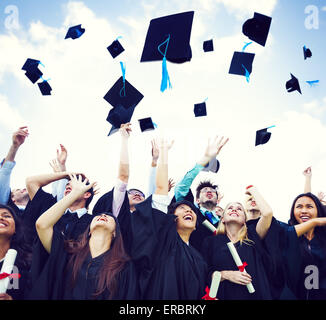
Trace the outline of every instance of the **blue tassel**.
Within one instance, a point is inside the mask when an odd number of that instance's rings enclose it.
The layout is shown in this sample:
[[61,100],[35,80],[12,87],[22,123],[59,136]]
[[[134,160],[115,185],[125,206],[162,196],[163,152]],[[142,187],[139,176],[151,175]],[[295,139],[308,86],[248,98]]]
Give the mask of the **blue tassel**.
[[245,74],[246,80],[249,84],[250,78],[250,74],[248,70],[247,70],[243,64],[242,65],[242,66],[245,70]]
[[[125,64],[122,62],[120,62],[121,70],[122,70],[123,82],[123,86],[119,93],[120,95],[120,97],[124,97],[126,96],[125,87]],[[123,90],[123,94],[122,92]]]
[[172,88],[168,72],[167,69],[166,58],[164,55],[162,63],[162,72],[161,89],[160,87],[161,92],[164,92],[167,88],[168,85],[170,90],[171,86]]
[[311,81],[305,81],[311,86],[309,87],[313,87],[316,86],[319,82],[319,80],[315,80]]
[[243,53],[248,45],[249,47],[249,45],[253,43],[251,42],[244,42],[245,44],[242,49],[242,51]]
[[[163,58],[162,63],[162,72],[161,89],[160,87],[161,92],[164,92],[167,88],[168,85],[170,90],[172,87],[167,69],[166,56],[167,51],[169,43],[170,37],[170,35],[168,35],[168,38],[162,43],[158,46],[158,51],[162,54]],[[165,44],[166,42],[166,45],[164,53],[160,50],[160,47]]]

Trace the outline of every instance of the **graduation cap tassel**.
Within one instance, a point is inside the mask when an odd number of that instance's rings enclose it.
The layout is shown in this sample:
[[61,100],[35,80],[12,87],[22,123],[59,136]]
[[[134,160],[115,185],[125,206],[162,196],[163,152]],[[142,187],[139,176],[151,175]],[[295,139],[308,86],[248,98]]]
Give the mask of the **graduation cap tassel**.
[[250,74],[248,70],[247,70],[243,64],[242,65],[243,69],[244,67],[246,80],[249,84],[250,78]]
[[313,87],[316,86],[319,82],[319,80],[314,80],[310,81],[306,81],[306,83],[307,83],[311,86],[309,87]]
[[123,82],[123,86],[119,93],[120,97],[124,97],[126,96],[125,85],[125,72],[126,66],[125,68],[125,63],[121,62],[120,61],[121,71],[122,69]]
[[242,49],[242,52],[244,52],[247,47],[248,46],[253,43],[251,42],[253,41],[249,42],[244,42],[245,44]]
[[[158,51],[163,55],[162,66],[162,72],[161,89],[160,87],[161,92],[164,92],[167,88],[168,85],[170,90],[172,87],[167,69],[166,56],[167,51],[169,43],[170,37],[170,35],[168,35],[168,38],[162,43],[158,46]],[[164,53],[160,50],[160,47],[165,44],[166,42],[166,47]]]

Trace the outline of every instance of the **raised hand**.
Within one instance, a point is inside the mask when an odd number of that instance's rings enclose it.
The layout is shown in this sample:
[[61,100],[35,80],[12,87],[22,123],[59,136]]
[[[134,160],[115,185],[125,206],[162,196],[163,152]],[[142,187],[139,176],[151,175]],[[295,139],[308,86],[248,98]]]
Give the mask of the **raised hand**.
[[13,133],[12,142],[13,146],[14,146],[17,148],[19,148],[24,142],[26,138],[29,134],[27,126],[22,126],[24,127],[20,127],[17,131]]
[[159,149],[156,143],[155,139],[154,138],[151,142],[152,148],[152,160],[155,164],[156,163],[159,157]]
[[86,184],[90,181],[86,178],[83,179],[82,175],[77,175],[73,173],[70,173],[69,176],[70,180],[69,183],[71,187],[72,191],[72,192],[77,193],[81,195],[93,188],[94,192],[94,194],[98,192],[97,183],[97,182]]
[[60,166],[62,172],[66,170],[65,163],[66,165],[67,154],[67,150],[61,143],[60,145],[60,152],[57,148],[57,160]]
[[171,178],[169,178],[168,183],[168,192],[170,192],[170,191],[175,185],[175,183],[173,179]]
[[219,154],[220,151],[227,142],[228,142],[229,138],[224,139],[223,135],[219,140],[218,137],[219,136],[217,136],[212,139],[209,139],[208,144],[205,151],[205,156],[211,159]]
[[309,177],[313,176],[312,175],[311,167],[306,168],[303,172],[303,175]]
[[58,162],[57,159],[54,159],[49,162],[49,163],[52,168],[54,172],[61,172],[64,170],[61,170],[61,167]]
[[125,138],[129,138],[132,131],[131,127],[131,123],[127,123],[125,124],[121,124],[119,131],[122,137]]

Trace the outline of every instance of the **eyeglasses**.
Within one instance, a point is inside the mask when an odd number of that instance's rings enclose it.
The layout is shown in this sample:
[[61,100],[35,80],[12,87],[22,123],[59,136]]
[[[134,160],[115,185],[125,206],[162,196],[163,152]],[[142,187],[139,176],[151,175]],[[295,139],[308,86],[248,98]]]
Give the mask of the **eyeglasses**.
[[145,198],[144,192],[143,194],[141,191],[135,189],[131,189],[127,191],[128,194],[136,196],[137,195],[142,197]]
[[217,193],[217,190],[209,187],[206,187],[202,189],[201,188],[200,193],[205,192],[205,193],[209,192],[213,193]]

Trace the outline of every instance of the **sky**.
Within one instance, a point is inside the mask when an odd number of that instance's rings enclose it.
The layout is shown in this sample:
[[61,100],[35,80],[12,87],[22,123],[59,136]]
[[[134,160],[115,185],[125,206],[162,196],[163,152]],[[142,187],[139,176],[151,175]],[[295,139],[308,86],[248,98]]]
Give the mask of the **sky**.
[[[217,135],[230,138],[218,156],[220,168],[217,174],[202,172],[194,181],[193,188],[202,180],[209,179],[218,185],[224,196],[221,202],[222,207],[231,201],[243,202],[246,185],[254,184],[271,206],[275,217],[283,222],[288,220],[293,199],[303,191],[304,182],[303,169],[312,166],[312,191],[317,194],[320,190],[326,192],[326,152],[323,146],[326,136],[325,52],[326,8],[320,1],[252,0],[178,0],[161,1],[151,0],[134,1],[130,0],[110,1],[97,0],[73,1],[1,0],[0,8],[0,157],[5,157],[11,144],[12,133],[19,127],[27,124],[30,134],[16,156],[16,164],[11,177],[11,188],[23,188],[27,176],[51,172],[50,162],[55,156],[60,143],[68,149],[67,170],[85,173],[91,181],[97,181],[101,191],[93,201],[113,187],[117,178],[120,144],[119,133],[107,137],[111,127],[106,118],[112,106],[102,98],[121,75],[120,60],[126,64],[126,79],[145,96],[136,108],[131,121],[133,130],[130,140],[130,173],[129,186],[147,191],[151,159],[151,139],[163,136],[175,140],[169,159],[169,176],[178,182],[203,154],[209,138]],[[186,11],[195,11],[190,42],[192,50],[192,61],[181,64],[166,63],[173,88],[161,93],[160,89],[161,75],[161,61],[139,63],[150,19]],[[242,50],[244,43],[250,41],[242,32],[243,23],[254,16],[254,11],[273,17],[265,48],[254,42],[245,50],[256,54],[249,83],[241,76],[228,74],[233,52]],[[42,96],[36,84],[32,84],[21,69],[27,58],[39,59],[45,67],[39,66],[52,88],[52,96]],[[270,141],[266,144],[255,146],[256,131],[274,125]],[[118,36],[125,51],[114,60],[106,49]],[[138,119],[152,117],[158,129],[142,133],[139,128]],[[79,24],[86,30],[77,40],[64,39],[68,28]],[[290,72],[299,79],[302,93],[286,91],[285,84],[290,78]],[[193,111],[194,105],[206,99],[207,117],[195,117]],[[202,48],[203,40],[214,40],[214,51],[205,53]],[[302,49],[304,45],[312,50],[312,57],[304,61]],[[310,87],[305,81],[319,80],[318,86]]]

